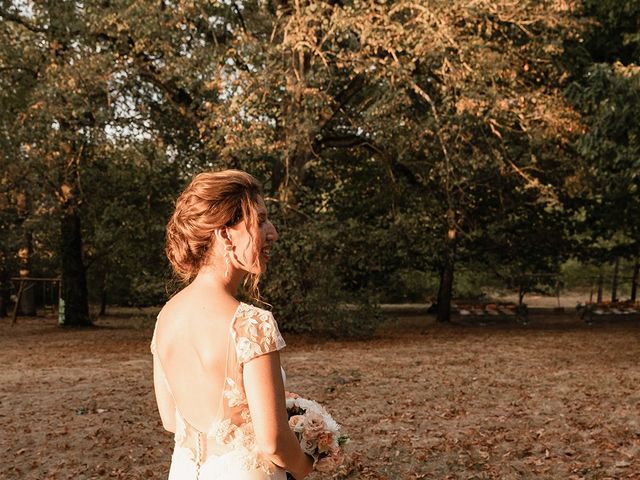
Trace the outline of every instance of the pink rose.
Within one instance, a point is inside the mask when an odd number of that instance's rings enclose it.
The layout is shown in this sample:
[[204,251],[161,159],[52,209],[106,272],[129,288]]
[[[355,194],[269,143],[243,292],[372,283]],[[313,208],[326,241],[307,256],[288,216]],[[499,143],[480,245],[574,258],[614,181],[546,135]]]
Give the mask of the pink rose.
[[316,471],[326,473],[330,473],[336,470],[336,469],[339,464],[338,459],[332,456],[328,456],[320,459],[316,462],[314,467]]
[[285,394],[285,398],[296,399],[301,397],[298,394],[291,392],[286,391]]
[[300,444],[301,447],[304,453],[306,453],[312,456],[316,455],[317,447],[316,443],[314,441],[310,440],[305,440],[303,439]]
[[344,461],[344,454],[342,449],[338,446],[333,445],[330,452],[330,457],[333,458],[336,463],[336,467],[337,466],[341,465]]
[[319,452],[326,453],[330,452],[333,445],[333,437],[329,432],[325,432],[319,435],[317,442]]
[[305,416],[304,422],[304,426],[303,430],[302,435],[305,440],[314,440],[318,438],[325,430],[325,425],[322,417],[314,412],[307,412]]
[[305,418],[301,415],[293,415],[289,420],[289,424],[290,428],[295,430],[295,427]]

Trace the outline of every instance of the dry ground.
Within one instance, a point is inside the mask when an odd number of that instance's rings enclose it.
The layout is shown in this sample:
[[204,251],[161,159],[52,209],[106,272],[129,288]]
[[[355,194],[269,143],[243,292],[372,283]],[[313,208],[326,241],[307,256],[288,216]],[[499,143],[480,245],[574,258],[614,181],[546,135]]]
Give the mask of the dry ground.
[[[282,353],[290,390],[325,403],[352,438],[353,469],[349,479],[640,479],[640,319],[603,321],[589,327],[569,316],[535,316],[527,327],[506,323],[440,326],[423,317],[391,320],[375,340],[363,342],[315,341],[294,336],[285,336],[290,346]],[[154,318],[122,316],[99,320],[96,327],[82,330],[57,329],[54,319],[21,319],[14,328],[7,319],[0,319],[0,479],[166,478],[172,439],[163,432],[155,409],[151,381],[151,359],[148,348]]]

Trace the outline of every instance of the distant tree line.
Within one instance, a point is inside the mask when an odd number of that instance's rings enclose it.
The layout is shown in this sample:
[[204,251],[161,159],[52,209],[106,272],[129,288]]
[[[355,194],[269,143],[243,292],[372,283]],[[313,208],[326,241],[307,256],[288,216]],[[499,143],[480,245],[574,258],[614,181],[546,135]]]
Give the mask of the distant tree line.
[[61,276],[68,325],[91,324],[88,303],[143,305],[161,304],[172,287],[164,253],[164,227],[177,195],[195,173],[207,169],[242,168],[264,181],[266,201],[281,235],[263,291],[264,299],[274,305],[284,328],[359,334],[370,330],[378,317],[377,302],[434,299],[439,321],[448,321],[458,271],[479,272],[522,294],[554,283],[563,262],[572,257],[586,265],[631,265],[636,296],[640,248],[640,0],[602,0],[530,2],[441,0],[399,1],[117,1],[83,2],[63,0],[42,1],[0,1],[0,289],[6,306],[10,276]]

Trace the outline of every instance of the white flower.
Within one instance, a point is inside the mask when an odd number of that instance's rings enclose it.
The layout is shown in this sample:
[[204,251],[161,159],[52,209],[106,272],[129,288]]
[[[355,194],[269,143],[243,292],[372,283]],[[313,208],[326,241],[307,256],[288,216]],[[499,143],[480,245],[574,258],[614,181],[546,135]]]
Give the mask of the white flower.
[[[303,451],[313,457],[317,463],[317,471],[332,472],[340,465],[342,453],[338,441],[340,426],[320,403],[307,399],[298,397],[294,394],[286,397],[286,405],[290,414],[297,413],[290,418],[290,425],[298,438]],[[331,453],[330,458],[320,462],[320,441],[324,452],[331,446]]]

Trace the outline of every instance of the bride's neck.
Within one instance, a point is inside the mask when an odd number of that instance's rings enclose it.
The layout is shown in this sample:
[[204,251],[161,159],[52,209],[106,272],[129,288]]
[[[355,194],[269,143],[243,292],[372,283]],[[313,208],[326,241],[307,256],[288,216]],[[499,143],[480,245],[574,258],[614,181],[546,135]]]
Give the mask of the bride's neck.
[[210,289],[211,291],[229,295],[235,297],[245,276],[245,272],[231,268],[225,277],[225,271],[215,266],[209,265],[205,265],[199,271],[192,283],[201,285],[206,288]]

